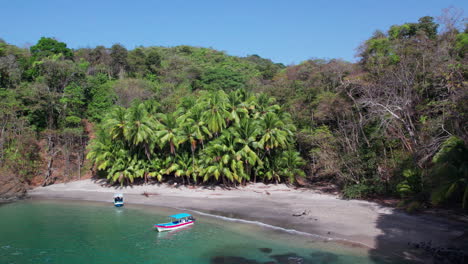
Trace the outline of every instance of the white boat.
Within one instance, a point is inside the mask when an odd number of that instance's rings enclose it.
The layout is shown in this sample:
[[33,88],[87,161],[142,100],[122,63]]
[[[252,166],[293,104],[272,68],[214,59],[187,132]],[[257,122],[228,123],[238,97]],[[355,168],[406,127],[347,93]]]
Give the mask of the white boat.
[[178,229],[186,227],[194,224],[195,223],[195,219],[190,214],[184,213],[179,213],[181,214],[171,215],[170,217],[172,222],[156,224],[154,226],[158,231],[159,232],[169,231]]
[[118,194],[114,194],[114,205],[117,207],[122,207],[124,205],[123,194],[119,193]]

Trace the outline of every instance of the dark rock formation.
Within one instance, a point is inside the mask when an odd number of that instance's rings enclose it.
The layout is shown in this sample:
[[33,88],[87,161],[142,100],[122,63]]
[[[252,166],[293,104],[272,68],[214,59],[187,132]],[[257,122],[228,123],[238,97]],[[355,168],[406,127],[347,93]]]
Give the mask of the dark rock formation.
[[316,252],[310,254],[314,260],[318,261],[318,263],[324,263],[322,264],[329,263],[334,263],[338,262],[338,256],[334,254],[326,252]]
[[272,251],[272,249],[270,248],[259,248],[260,251],[264,253],[271,253]]
[[14,200],[20,198],[24,198],[26,195],[27,189],[27,185],[19,180],[18,178],[11,174],[0,172],[0,201],[7,201]]
[[260,264],[260,263],[254,260],[249,259],[241,257],[233,256],[216,256],[211,259],[211,263],[214,264]]
[[305,264],[304,262],[304,258],[303,258],[295,253],[285,253],[287,254],[276,255],[272,255],[271,258],[275,259],[278,263],[283,264]]
[[433,258],[434,263],[459,264],[468,263],[468,254],[466,249],[462,250],[461,248],[451,247],[432,247],[432,241],[424,242],[425,241],[418,243],[413,243],[409,242],[408,245],[417,249],[421,249],[425,251],[430,254]]

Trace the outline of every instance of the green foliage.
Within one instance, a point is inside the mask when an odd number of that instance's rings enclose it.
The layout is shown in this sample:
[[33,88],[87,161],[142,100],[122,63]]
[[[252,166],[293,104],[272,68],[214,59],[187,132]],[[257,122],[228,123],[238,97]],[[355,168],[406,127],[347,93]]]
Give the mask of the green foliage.
[[404,197],[414,194],[420,191],[420,187],[421,183],[420,178],[420,171],[415,168],[407,168],[402,171],[402,175],[404,180],[399,183],[396,187],[399,194]]
[[350,185],[346,186],[343,190],[343,196],[348,199],[360,199],[370,196],[368,195],[372,193],[372,187],[366,184],[357,184],[353,185]]
[[251,56],[244,58],[247,60],[251,62],[255,63],[257,69],[261,74],[263,79],[270,80],[281,70],[285,68],[286,67],[282,64],[278,63],[273,63],[271,60],[262,58],[260,56],[256,55],[251,55]]
[[66,44],[62,42],[60,42],[52,38],[42,37],[38,42],[36,45],[30,47],[30,50],[35,60],[37,60],[54,55],[61,54],[67,59],[71,59],[73,56],[72,50],[68,49]]
[[147,56],[146,56],[144,64],[146,65],[148,72],[152,74],[157,73],[158,69],[160,68],[162,59],[158,51],[154,50],[150,50]]
[[382,64],[394,64],[399,62],[400,58],[395,52],[392,47],[391,42],[388,38],[379,38],[375,39],[371,39],[367,41],[367,48],[366,52],[368,57],[368,63],[377,65]]
[[12,88],[20,83],[21,79],[24,74],[25,70],[29,65],[29,61],[26,50],[17,47],[0,41],[0,88]]
[[28,51],[0,41],[0,124],[3,129],[0,137],[0,169],[33,175],[44,169],[44,162],[31,154],[38,153],[36,141],[47,135],[48,146],[67,151],[86,141],[86,131],[90,130],[88,119],[97,125],[96,137],[90,145],[89,157],[97,166],[98,174],[115,182],[128,183],[140,178],[162,180],[172,177],[186,182],[240,184],[250,181],[279,182],[294,182],[298,176],[306,174],[307,180],[332,182],[343,188],[345,197],[362,198],[380,195],[399,195],[410,201],[424,202],[430,197],[434,205],[455,204],[467,207],[466,153],[466,133],[467,113],[466,70],[463,61],[466,55],[466,34],[453,31],[437,35],[437,26],[431,17],[423,17],[417,22],[393,26],[385,33],[378,31],[360,47],[360,63],[351,63],[340,60],[313,59],[288,67],[254,55],[243,58],[232,56],[212,49],[186,46],[170,47],[138,47],[130,51],[117,44],[109,48],[101,46],[70,51],[65,44],[49,38],[42,39]]
[[60,103],[63,104],[66,126],[69,127],[78,127],[81,121],[81,117],[84,117],[84,113],[85,97],[84,89],[80,86],[74,83],[65,87],[63,95],[64,96],[60,99]]
[[462,140],[454,136],[452,136],[446,140],[437,153],[433,158],[434,166],[431,170],[432,178],[432,188],[431,199],[433,204],[438,205],[448,201],[454,201],[460,203],[463,208],[468,208],[468,149]]
[[410,38],[414,36],[419,32],[421,32],[427,36],[427,37],[432,39],[436,38],[438,25],[432,21],[434,17],[426,16],[419,19],[419,23],[407,23],[399,26],[395,25],[390,28],[388,34],[391,40]]
[[[282,112],[278,105],[265,104],[262,100],[274,103],[263,96],[250,95],[243,91],[238,90],[227,94],[223,91],[202,93],[196,100],[189,97],[184,99],[175,112],[161,113],[159,107],[151,100],[141,103],[135,102],[128,110],[120,107],[115,108],[107,115],[98,135],[91,144],[88,156],[97,166],[99,170],[105,171],[108,179],[122,183],[126,181],[133,182],[134,178],[155,178],[159,181],[168,176],[180,177],[186,181],[204,182],[209,181],[227,184],[244,183],[258,177],[265,181],[280,181],[284,179],[292,184],[297,176],[305,176],[301,169],[305,164],[299,153],[293,150],[295,128],[289,116]],[[266,115],[260,115],[260,111],[266,111]]]
[[238,72],[236,72],[231,69],[227,67],[217,67],[209,70],[204,73],[201,78],[201,83],[204,88],[208,90],[214,91],[219,90],[229,91],[244,88],[245,82],[244,76]]
[[413,201],[411,202],[407,205],[405,209],[406,211],[406,212],[410,213],[414,213],[421,210],[423,206],[422,206],[421,202],[417,201]]
[[125,75],[125,73],[128,68],[128,63],[127,59],[128,55],[128,52],[126,48],[119,44],[115,44],[111,47],[110,52],[111,61],[110,66],[112,70],[113,77],[122,79]]
[[468,33],[461,33],[457,35],[454,49],[461,58],[465,58],[465,57],[468,52]]
[[103,118],[105,113],[113,106],[116,96],[113,89],[113,83],[108,81],[108,77],[102,74],[97,75],[88,77],[88,83],[86,91],[87,109],[87,115],[91,120],[95,121],[99,121]]
[[418,21],[418,30],[423,31],[426,35],[427,37],[431,39],[435,39],[437,36],[437,34],[438,24],[434,23],[434,18],[430,16],[423,16],[425,17],[421,17]]

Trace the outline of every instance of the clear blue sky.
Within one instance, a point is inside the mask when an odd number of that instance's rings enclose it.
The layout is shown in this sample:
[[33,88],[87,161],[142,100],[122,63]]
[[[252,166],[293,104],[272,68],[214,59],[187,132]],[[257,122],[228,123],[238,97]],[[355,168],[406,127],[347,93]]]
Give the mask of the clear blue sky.
[[161,1],[79,0],[74,1],[64,0],[1,1],[0,10],[0,37],[9,43],[20,46],[35,44],[41,36],[54,37],[73,48],[92,47],[99,45],[110,46],[115,43],[120,43],[130,49],[140,46],[163,46],[190,45],[215,48],[233,55],[242,56],[254,54],[287,64],[297,63],[312,58],[340,58],[353,61],[357,47],[377,29],[387,30],[389,26],[406,22],[416,22],[419,17],[430,15],[436,17],[440,15],[442,9],[451,6],[461,8],[468,12],[468,0],[367,0],[317,1],[235,0],[230,1],[216,0],[211,1],[197,0],[192,1],[172,0]]

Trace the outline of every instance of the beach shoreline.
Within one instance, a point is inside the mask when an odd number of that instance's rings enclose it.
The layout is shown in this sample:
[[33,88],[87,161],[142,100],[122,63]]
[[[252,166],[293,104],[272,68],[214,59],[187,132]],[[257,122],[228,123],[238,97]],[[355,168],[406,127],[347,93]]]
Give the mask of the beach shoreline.
[[313,190],[304,188],[293,188],[283,184],[269,185],[258,183],[231,189],[216,187],[211,188],[162,184],[125,186],[108,186],[102,181],[89,179],[52,185],[31,190],[27,194],[32,198],[61,199],[111,202],[113,193],[123,193],[127,204],[138,204],[181,209],[263,223],[269,225],[310,234],[355,246],[367,247],[370,251],[377,250],[406,256],[416,254],[408,245],[418,243],[431,241],[432,245],[441,247],[458,246],[467,242],[457,240],[467,229],[467,223],[460,222],[427,215],[411,215],[372,202],[357,200],[343,200],[334,195],[319,193]]

